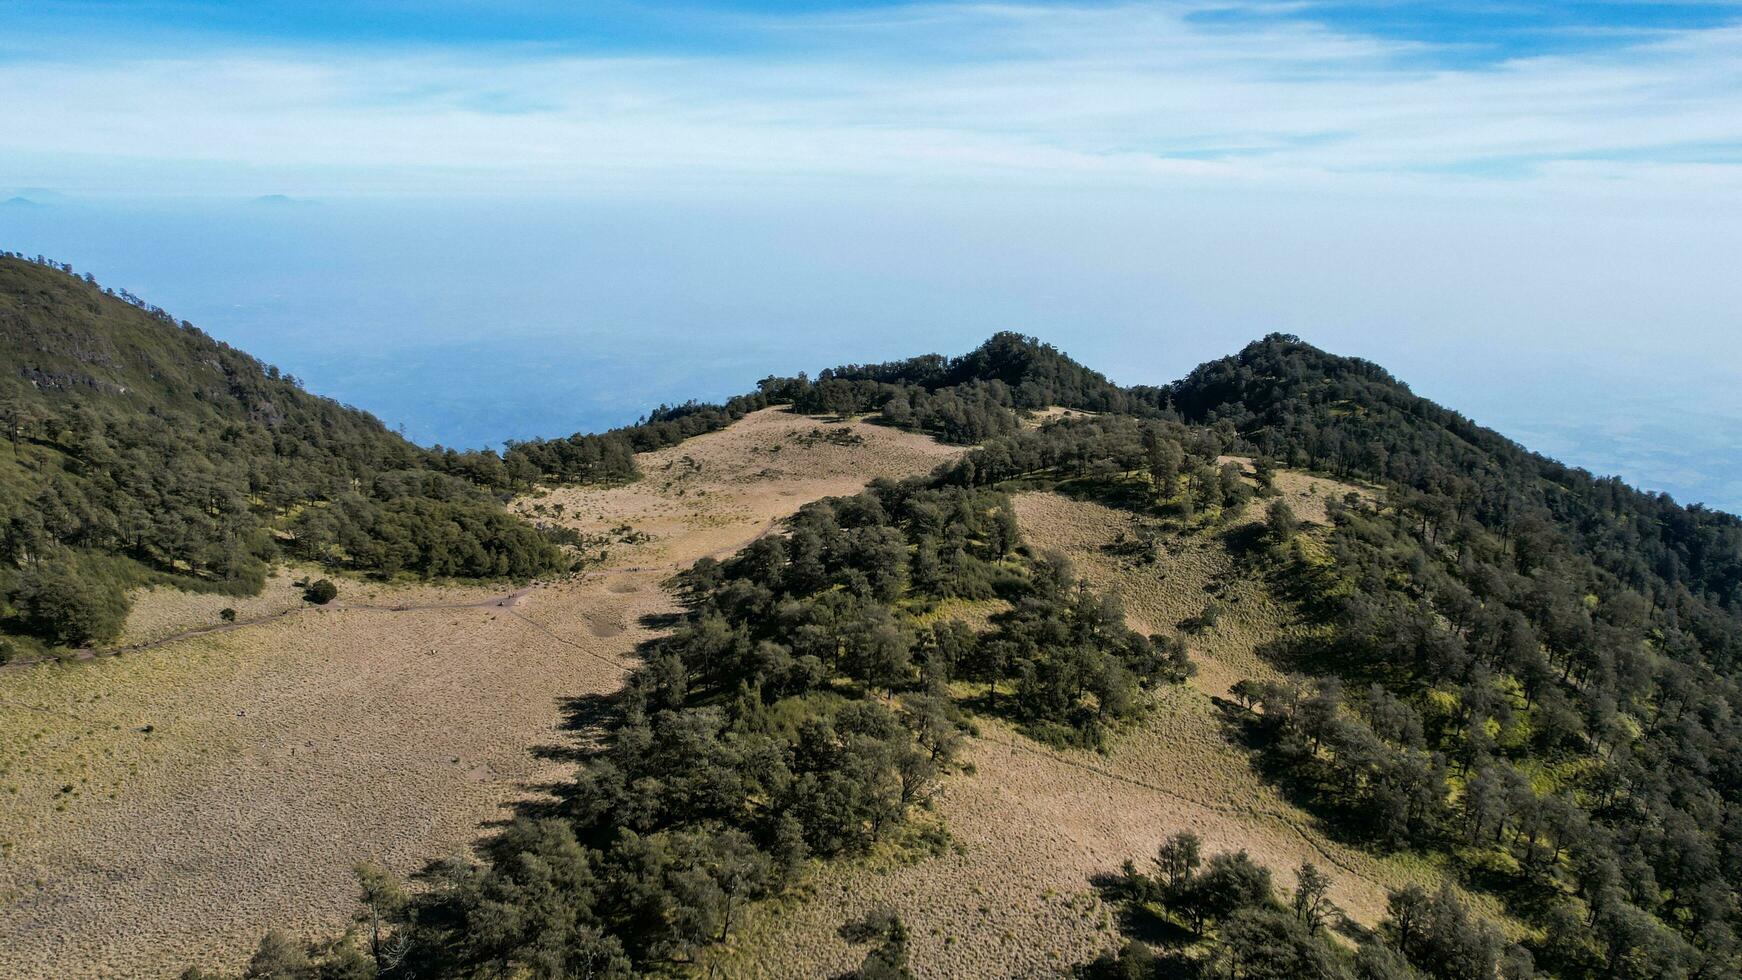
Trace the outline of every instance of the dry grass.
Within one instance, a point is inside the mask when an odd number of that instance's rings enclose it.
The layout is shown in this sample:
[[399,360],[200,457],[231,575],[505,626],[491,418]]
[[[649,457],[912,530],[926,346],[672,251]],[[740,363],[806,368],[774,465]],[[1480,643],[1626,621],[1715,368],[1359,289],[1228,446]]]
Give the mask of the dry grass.
[[1376,494],[1372,488],[1341,482],[1310,474],[1288,470],[1280,470],[1276,472],[1274,485],[1297,517],[1312,524],[1329,525],[1325,507],[1330,499],[1340,499],[1352,492],[1367,502],[1372,502]]
[[[871,477],[922,474],[957,451],[912,434],[762,411],[723,431],[640,458],[648,479],[615,488],[558,488],[515,502],[516,510],[602,536],[628,524],[604,564],[568,581],[541,584],[512,605],[393,611],[392,606],[478,603],[507,589],[343,583],[335,608],[309,609],[288,583],[305,570],[285,570],[254,600],[157,592],[141,595],[124,639],[137,643],[216,623],[223,606],[269,621],[106,660],[0,673],[0,938],[9,977],[169,975],[190,964],[233,968],[267,923],[311,934],[339,927],[350,912],[349,864],[367,857],[404,872],[475,842],[483,824],[566,769],[526,750],[563,741],[561,698],[615,689],[644,630],[642,617],[672,609],[662,579],[704,555],[726,556],[811,498],[856,492]],[[1243,575],[1214,535],[1172,536],[1153,565],[1105,549],[1140,519],[1102,506],[1038,492],[1015,499],[1026,536],[1036,546],[1065,552],[1096,586],[1122,595],[1134,627],[1170,633],[1215,595],[1224,611],[1218,627],[1188,639],[1201,674],[1188,686],[1159,692],[1151,711],[1104,755],[1043,747],[988,719],[919,825],[946,827],[955,845],[922,860],[896,846],[860,862],[818,866],[799,897],[757,910],[748,929],[716,958],[728,975],[811,977],[848,968],[864,954],[835,935],[842,920],[890,904],[911,926],[915,967],[926,976],[1056,976],[1114,941],[1113,921],[1089,883],[1181,829],[1196,829],[1211,850],[1244,847],[1280,872],[1310,858],[1336,878],[1335,898],[1360,922],[1377,919],[1385,890],[1424,870],[1333,844],[1251,772],[1246,756],[1225,738],[1213,699],[1239,678],[1269,672],[1252,648],[1289,627],[1289,612]],[[1323,522],[1323,501],[1351,488],[1285,471],[1276,483],[1302,519]],[[1001,603],[943,603],[926,618],[959,618],[981,629]],[[1258,503],[1234,523],[1258,519]]]
[[[1241,677],[1269,677],[1275,672],[1253,652],[1257,646],[1280,635],[1291,617],[1264,586],[1238,570],[1224,543],[1212,533],[1162,535],[1156,562],[1148,563],[1107,550],[1119,537],[1136,538],[1146,520],[1125,511],[1049,493],[1030,493],[1017,496],[1014,503],[1025,537],[1032,547],[1063,553],[1095,588],[1121,598],[1131,626],[1145,633],[1179,634],[1182,623],[1200,615],[1212,601],[1222,610],[1217,627],[1185,637],[1200,671],[1196,681],[1203,690],[1221,696]],[[1249,513],[1263,513],[1258,506],[1249,504]]]
[[220,612],[226,608],[235,609],[238,619],[253,619],[273,616],[296,610],[306,605],[301,590],[293,585],[293,581],[312,570],[279,568],[268,578],[260,595],[248,597],[186,592],[166,587],[133,590],[133,603],[122,633],[114,645],[125,646],[158,641],[187,630],[223,624]]
[[516,507],[565,502],[565,519],[591,531],[629,524],[654,536],[644,543],[619,545],[605,569],[537,587],[512,605],[396,610],[392,606],[476,603],[509,588],[344,584],[334,608],[288,607],[284,573],[253,606],[162,593],[145,596],[127,629],[136,642],[211,623],[226,604],[246,617],[291,608],[294,614],[105,660],[0,672],[0,973],[9,977],[172,976],[188,965],[234,968],[269,923],[311,935],[341,927],[351,911],[350,864],[372,858],[402,873],[471,845],[511,804],[567,770],[528,749],[563,742],[563,699],[616,689],[637,644],[649,635],[640,620],[673,608],[661,584],[672,569],[703,555],[729,553],[811,498],[857,491],[870,476],[920,474],[956,452],[920,437],[866,425],[851,426],[864,442],[846,446],[802,438],[820,422],[771,411],[640,460],[650,479],[619,488],[555,491]]
[[916,863],[881,858],[819,869],[806,898],[765,913],[721,960],[729,976],[802,977],[844,969],[864,954],[834,934],[842,921],[884,905],[896,909],[911,929],[914,968],[921,976],[988,977],[1059,975],[1117,941],[1110,915],[1090,885],[1095,876],[1116,872],[1124,859],[1147,860],[1165,836],[1185,829],[1198,832],[1210,852],[1243,848],[1277,872],[1279,888],[1293,887],[1291,870],[1308,859],[1333,876],[1333,898],[1356,920],[1371,926],[1382,916],[1386,890],[1412,880],[1434,880],[1434,870],[1406,857],[1383,858],[1334,842],[1252,771],[1248,755],[1225,735],[1221,711],[1212,700],[1237,678],[1270,672],[1252,648],[1289,627],[1289,613],[1257,585],[1236,580],[1233,561],[1216,536],[1172,537],[1160,562],[1146,566],[1103,549],[1138,520],[1125,512],[1048,493],[1029,493],[1014,500],[1029,543],[1066,554],[1097,587],[1121,594],[1135,628],[1170,633],[1178,621],[1201,612],[1209,586],[1218,590],[1226,610],[1217,628],[1188,640],[1201,673],[1186,686],[1159,691],[1147,716],[1122,733],[1109,754],[1056,749],[1033,742],[997,720],[982,719],[962,758],[967,770],[947,777],[935,806],[958,848]]
[[[590,535],[606,534],[626,521],[654,540],[630,552],[614,547],[606,568],[637,567],[654,561],[671,568],[684,567],[703,556],[725,557],[745,541],[745,534],[758,535],[805,502],[826,496],[856,493],[873,478],[910,476],[927,472],[962,451],[922,436],[861,422],[834,423],[767,408],[727,428],[639,458],[645,479],[618,487],[560,487],[516,502],[514,508],[536,519],[564,524]],[[844,432],[863,441],[844,445],[811,435]]]
[[1098,417],[1101,413],[1084,410],[1073,409],[1055,405],[1031,412],[1024,421],[1025,426],[1029,428],[1039,428],[1052,421],[1060,419],[1085,419]]
[[138,588],[131,593],[133,604],[120,637],[107,650],[159,643],[192,631],[227,628],[221,612],[227,608],[235,610],[236,622],[245,623],[313,611],[297,581],[328,578],[336,582],[340,596],[329,605],[333,608],[479,603],[504,594],[506,590],[498,583],[428,582],[405,580],[386,583],[354,575],[343,575],[313,566],[294,564],[273,569],[259,595],[243,597],[186,592],[167,587]]
[[1309,859],[1335,878],[1334,898],[1356,919],[1371,924],[1381,915],[1385,890],[1421,874],[1402,860],[1384,860],[1327,842],[1310,828],[1310,820],[1269,793],[1246,767],[1246,758],[1215,736],[1214,710],[1202,693],[1183,688],[1165,695],[1139,731],[1128,733],[1112,756],[1050,749],[1030,741],[999,722],[982,720],[962,759],[972,769],[948,775],[935,807],[956,846],[939,856],[908,862],[880,856],[867,861],[819,867],[804,899],[764,911],[721,959],[725,976],[805,977],[827,975],[852,965],[865,950],[848,946],[835,933],[842,922],[883,906],[896,909],[911,930],[912,962],[921,977],[993,977],[1065,975],[1072,966],[1115,944],[1114,911],[1104,905],[1090,883],[1098,875],[1116,872],[1125,859],[1147,860],[1165,836],[1183,829],[1198,832],[1211,851],[1242,848],[1277,870],[1279,887],[1292,887],[1290,869]]

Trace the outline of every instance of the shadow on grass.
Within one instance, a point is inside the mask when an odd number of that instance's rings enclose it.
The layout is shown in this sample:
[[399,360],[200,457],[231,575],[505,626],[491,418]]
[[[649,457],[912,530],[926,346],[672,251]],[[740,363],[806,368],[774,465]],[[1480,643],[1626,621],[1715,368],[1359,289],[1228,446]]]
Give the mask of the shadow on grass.
[[1090,884],[1103,901],[1117,909],[1116,923],[1122,935],[1154,946],[1181,949],[1200,941],[1202,937],[1176,922],[1148,903],[1133,900],[1128,884],[1121,874],[1103,872],[1090,877]]
[[1273,734],[1263,726],[1262,716],[1231,701],[1219,697],[1211,699],[1218,712],[1221,731],[1228,742],[1247,751],[1249,764],[1255,775],[1278,791],[1285,801],[1307,814],[1311,819],[1311,829],[1330,840],[1349,847],[1377,853],[1388,853],[1397,850],[1386,846],[1373,823],[1372,814],[1355,802],[1337,799],[1325,782],[1324,762],[1309,755],[1285,751]]
[[1508,867],[1496,861],[1483,860],[1478,858],[1459,861],[1466,885],[1472,889],[1484,891],[1496,897],[1513,917],[1525,922],[1539,922],[1544,918],[1543,913],[1565,897],[1566,890],[1550,877],[1529,867]]
[[1265,526],[1259,523],[1245,523],[1221,530],[1218,536],[1236,564],[1244,568],[1268,560],[1271,553]]
[[1133,480],[1087,476],[1060,479],[1052,488],[1062,495],[1075,500],[1096,503],[1112,508],[1146,516],[1160,516],[1154,502],[1154,492],[1147,482]]
[[[1056,749],[1073,749],[1104,750],[1111,730],[1086,710],[1068,722],[1032,718],[1020,712],[1016,697],[1008,690],[1000,690],[995,698],[984,688],[976,694],[957,697],[955,704],[970,714],[1000,719],[1014,726],[1019,734],[1037,743]],[[1003,683],[1013,685],[1015,680],[1007,678]]]
[[665,613],[650,613],[640,616],[637,620],[638,625],[645,629],[664,632],[674,629],[683,621],[683,614],[678,612],[667,612]]
[[[626,687],[607,692],[588,692],[555,700],[562,720],[559,725],[560,741],[534,746],[528,751],[537,759],[579,767],[600,756],[609,745],[613,734],[622,722]],[[576,795],[577,781],[573,776],[552,781],[528,781],[518,784],[523,794],[511,806],[509,815],[480,823],[481,828],[501,830],[520,818],[543,819],[564,816]],[[682,615],[662,614],[641,617],[642,625],[668,632],[682,621]],[[665,636],[660,635],[637,644],[635,656],[645,661]],[[474,846],[482,854],[491,844],[496,835],[489,835]]]

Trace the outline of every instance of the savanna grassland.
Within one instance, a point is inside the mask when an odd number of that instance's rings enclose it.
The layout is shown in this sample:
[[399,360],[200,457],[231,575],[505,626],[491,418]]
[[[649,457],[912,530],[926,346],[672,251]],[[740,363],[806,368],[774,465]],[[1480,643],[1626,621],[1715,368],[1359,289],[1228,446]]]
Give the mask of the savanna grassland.
[[464,853],[513,803],[567,772],[560,748],[572,700],[615,690],[651,623],[675,609],[663,580],[701,556],[734,552],[810,499],[859,490],[870,478],[920,475],[958,452],[921,435],[764,410],[727,428],[636,459],[646,479],[618,486],[556,489],[519,499],[513,509],[596,536],[609,556],[580,574],[514,586],[383,584],[345,577],[334,604],[311,607],[289,583],[303,571],[281,570],[259,597],[236,601],[159,589],[139,596],[123,634],[125,643],[150,642],[190,629],[222,626],[221,607],[263,621],[100,660],[0,670],[0,936],[5,937],[7,977],[170,976],[189,965],[234,966],[269,923],[312,935],[343,926],[351,914],[352,863],[369,859],[405,875],[449,853]]
[[[463,455],[402,445],[243,358],[224,370],[244,397],[206,435],[258,441],[249,466],[213,469],[192,505],[216,543],[191,558],[169,522],[144,528],[123,473],[175,482],[147,450],[185,382],[164,386],[156,408],[128,402],[135,354],[84,358],[76,344],[44,347],[26,398],[9,403],[10,465],[36,489],[7,508],[4,624],[23,649],[68,660],[0,671],[0,931],[22,976],[173,974],[192,963],[229,977],[1030,976],[1489,980],[1730,977],[1742,961],[1738,911],[1742,520],[1565,468],[1416,395],[1381,369],[1276,334],[1165,387],[1120,387],[1036,339],[1001,333],[975,351],[768,379],[723,405],[662,406],[637,425]],[[312,469],[280,416],[279,402],[354,423],[357,432]],[[151,325],[203,350],[209,341],[142,306]]]
[[[1131,857],[1153,854],[1161,840],[1183,830],[1196,832],[1210,851],[1244,849],[1263,865],[1285,870],[1310,860],[1332,876],[1332,899],[1356,924],[1375,927],[1384,915],[1387,892],[1411,881],[1438,880],[1435,869],[1409,856],[1380,856],[1338,840],[1254,773],[1251,756],[1229,721],[1228,689],[1241,679],[1277,676],[1256,649],[1297,628],[1297,614],[1244,570],[1226,543],[1260,523],[1263,508],[1254,501],[1241,513],[1203,529],[1157,535],[1157,559],[1146,563],[1124,554],[1146,520],[1132,512],[1051,491],[1016,493],[1013,502],[1029,547],[1065,555],[1092,587],[1122,599],[1129,624],[1141,632],[1185,635],[1197,673],[1183,686],[1155,688],[1145,711],[1103,752],[1046,744],[997,717],[975,716],[960,762],[934,796],[932,813],[908,837],[860,861],[823,867],[801,896],[769,910],[718,955],[725,975],[803,977],[849,970],[864,953],[837,934],[841,923],[884,908],[896,910],[910,930],[913,968],[917,976],[1060,976],[1120,941],[1119,911],[1098,889]],[[1324,522],[1324,500],[1370,489],[1307,474],[1281,470],[1273,480],[1281,498],[1308,521]],[[1181,631],[1213,601],[1223,609],[1214,628]]]

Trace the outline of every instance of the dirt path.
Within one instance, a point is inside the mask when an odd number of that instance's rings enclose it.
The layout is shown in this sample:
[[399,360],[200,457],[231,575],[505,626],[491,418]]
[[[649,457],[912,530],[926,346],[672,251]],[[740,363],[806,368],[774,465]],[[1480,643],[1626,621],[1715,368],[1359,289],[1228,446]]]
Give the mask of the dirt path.
[[[69,661],[87,661],[149,651],[200,637],[227,633],[314,611],[318,606],[299,608],[217,624],[186,629],[152,641],[107,648],[77,648],[64,657],[45,657],[11,662],[0,666],[0,671],[20,670],[45,664]],[[400,604],[388,606],[369,604],[355,604],[336,601],[325,604],[328,609],[354,609],[399,612],[496,607],[511,608],[536,587],[527,586],[510,593],[474,602]]]

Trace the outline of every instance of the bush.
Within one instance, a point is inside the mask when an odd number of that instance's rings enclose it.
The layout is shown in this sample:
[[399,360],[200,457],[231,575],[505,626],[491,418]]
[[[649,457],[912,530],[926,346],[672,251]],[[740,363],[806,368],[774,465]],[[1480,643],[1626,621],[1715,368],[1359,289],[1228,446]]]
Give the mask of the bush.
[[304,593],[304,597],[308,602],[318,605],[324,605],[332,601],[338,594],[337,588],[332,581],[322,578],[307,586]]
[[1278,544],[1286,543],[1300,528],[1299,520],[1285,501],[1277,499],[1268,506],[1266,513],[1266,530],[1272,541]]
[[26,631],[56,645],[73,646],[111,640],[118,636],[124,623],[129,604],[124,592],[113,584],[88,574],[70,559],[49,559],[34,563],[23,571],[11,597]]
[[221,620],[226,623],[234,623],[237,618],[237,611],[233,608],[227,607],[219,611],[219,615]]

